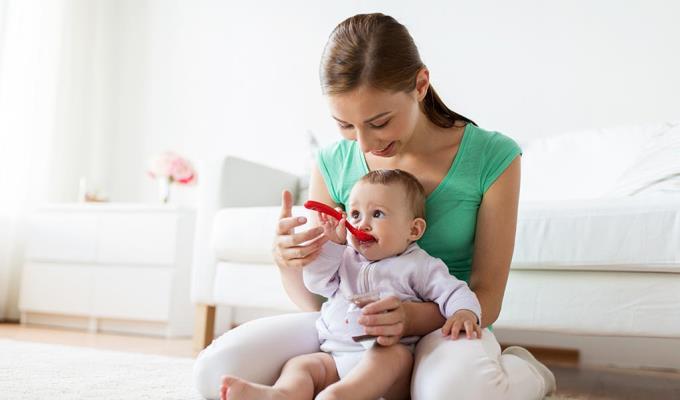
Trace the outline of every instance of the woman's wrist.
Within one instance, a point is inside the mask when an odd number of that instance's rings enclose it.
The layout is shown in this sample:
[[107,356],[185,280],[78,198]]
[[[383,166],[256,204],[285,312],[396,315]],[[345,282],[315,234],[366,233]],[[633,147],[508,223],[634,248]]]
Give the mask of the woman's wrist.
[[282,283],[284,290],[290,299],[298,306],[301,311],[319,311],[323,301],[321,297],[309,291],[304,284],[302,276],[302,270],[298,268],[285,266],[277,262]]

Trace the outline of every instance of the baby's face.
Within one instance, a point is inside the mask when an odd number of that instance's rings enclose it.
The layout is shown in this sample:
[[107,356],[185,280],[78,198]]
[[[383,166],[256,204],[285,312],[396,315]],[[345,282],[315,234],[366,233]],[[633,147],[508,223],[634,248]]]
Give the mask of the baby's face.
[[425,226],[424,220],[414,217],[406,198],[405,188],[398,184],[372,184],[364,182],[359,182],[354,187],[350,195],[347,213],[347,220],[357,228],[371,234],[377,240],[373,242],[361,242],[348,232],[349,240],[352,246],[369,260],[378,260],[399,254],[405,250],[411,242],[421,237]]

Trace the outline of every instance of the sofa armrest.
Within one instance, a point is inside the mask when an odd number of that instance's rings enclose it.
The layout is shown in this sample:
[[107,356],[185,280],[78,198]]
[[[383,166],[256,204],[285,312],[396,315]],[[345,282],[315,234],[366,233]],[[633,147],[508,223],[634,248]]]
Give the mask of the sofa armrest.
[[192,280],[192,299],[193,303],[213,304],[213,292],[216,260],[211,245],[211,239],[214,219],[218,210],[226,207],[263,206],[271,206],[280,205],[281,194],[284,189],[292,192],[296,196],[300,180],[297,175],[246,160],[231,156],[214,161],[204,161],[197,163],[198,177],[198,199],[196,221],[196,230],[193,253]]

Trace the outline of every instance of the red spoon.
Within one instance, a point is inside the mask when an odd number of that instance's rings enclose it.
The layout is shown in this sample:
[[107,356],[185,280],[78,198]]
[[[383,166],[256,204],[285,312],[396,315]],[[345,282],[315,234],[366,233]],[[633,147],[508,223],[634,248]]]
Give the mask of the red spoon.
[[[342,219],[342,214],[337,211],[329,206],[323,203],[311,200],[309,200],[304,203],[304,207],[308,209],[316,211],[329,215],[334,218],[338,220]],[[345,219],[345,224],[347,228],[355,237],[361,241],[375,241],[374,237],[366,232],[358,229],[353,226]]]

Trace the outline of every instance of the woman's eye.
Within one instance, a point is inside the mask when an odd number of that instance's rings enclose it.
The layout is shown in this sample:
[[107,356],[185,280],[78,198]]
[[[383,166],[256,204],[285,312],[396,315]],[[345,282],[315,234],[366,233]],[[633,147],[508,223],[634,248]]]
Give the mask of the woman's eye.
[[391,120],[388,120],[383,123],[378,125],[372,124],[370,124],[371,128],[376,129],[381,129],[387,126],[390,121]]
[[376,210],[375,212],[374,210],[373,217],[375,218],[379,218],[382,214],[383,216],[383,212],[378,210]]
[[337,125],[341,128],[339,129],[351,129],[352,127],[352,125],[347,125],[339,124]]

